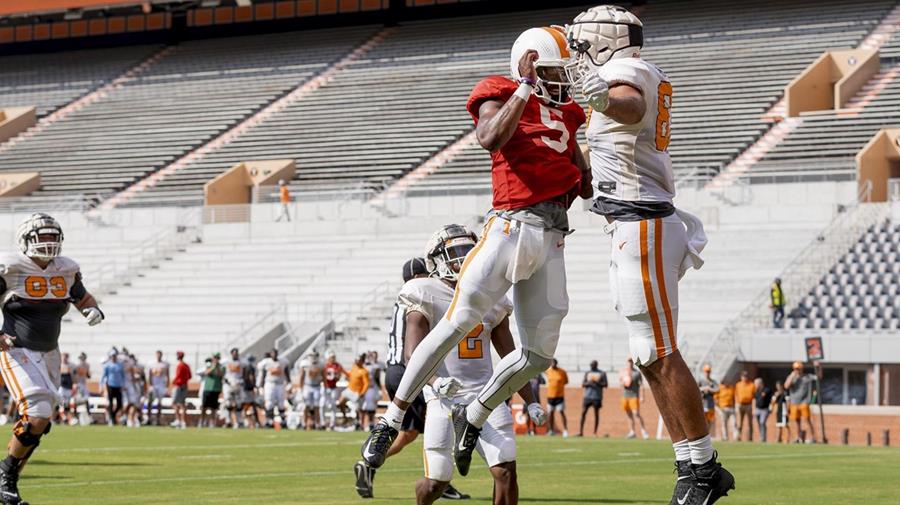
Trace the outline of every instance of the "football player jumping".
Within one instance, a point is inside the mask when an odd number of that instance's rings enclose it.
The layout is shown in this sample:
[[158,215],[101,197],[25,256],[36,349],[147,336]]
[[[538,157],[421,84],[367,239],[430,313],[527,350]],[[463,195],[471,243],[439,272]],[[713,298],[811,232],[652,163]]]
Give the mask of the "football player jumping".
[[593,112],[587,130],[591,166],[596,190],[592,211],[607,218],[605,230],[612,238],[610,284],[616,308],[628,330],[632,358],[646,377],[674,445],[678,480],[670,503],[679,505],[712,504],[734,487],[734,477],[716,461],[697,386],[677,347],[678,281],[688,268],[703,266],[699,253],[707,242],[699,219],[673,207],[675,184],[668,148],[671,130],[672,85],[664,72],[639,57],[643,41],[641,21],[622,7],[602,5],[580,13],[566,31],[573,58],[567,69],[570,81],[578,83]]
[[362,448],[362,457],[374,468],[381,466],[402,422],[406,409],[434,374],[445,357],[480,323],[512,286],[521,346],[506,355],[495,369],[491,379],[468,406],[454,405],[457,442],[453,449],[460,475],[466,475],[481,429],[493,411],[536,374],[548,367],[557,347],[561,322],[568,310],[564,256],[564,237],[569,233],[567,210],[577,196],[591,196],[589,168],[576,142],[576,131],[586,121],[583,109],[572,100],[564,67],[570,56],[562,29],[556,27],[528,29],[517,38],[511,52],[511,77],[491,76],[476,84],[466,106],[475,121],[478,143],[492,154],[493,207],[479,241],[462,265],[454,295],[445,315],[432,324],[429,334],[412,353],[396,396]]
[[60,353],[58,348],[61,320],[72,303],[93,327],[105,318],[93,296],[84,288],[78,263],[60,255],[64,235],[60,226],[50,215],[38,213],[29,217],[18,227],[18,253],[0,254],[0,292],[2,296],[3,327],[0,336],[0,372],[11,395],[17,402],[21,418],[14,426],[6,458],[0,461],[0,503],[7,505],[28,505],[20,496],[17,485],[20,472],[44,436],[50,431],[50,418],[58,401],[57,392],[60,381]]

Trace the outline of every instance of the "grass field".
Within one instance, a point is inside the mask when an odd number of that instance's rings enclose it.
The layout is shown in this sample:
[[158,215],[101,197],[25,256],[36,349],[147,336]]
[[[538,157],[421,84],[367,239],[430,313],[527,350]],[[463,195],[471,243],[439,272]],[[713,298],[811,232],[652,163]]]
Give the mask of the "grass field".
[[[413,504],[413,483],[422,474],[421,445],[418,441],[377,472],[374,500],[361,500],[354,492],[352,466],[358,457],[362,434],[148,428],[134,429],[98,427],[85,428],[56,426],[28,465],[19,487],[32,505],[53,504],[271,504]],[[893,449],[850,447],[719,444],[720,458],[737,476],[737,491],[719,503],[764,505],[769,504],[900,504],[900,451]],[[673,482],[671,445],[654,441],[532,437],[520,437],[518,460],[521,504],[667,504]],[[456,479],[456,486],[474,497],[468,504],[490,504],[491,482],[481,460],[475,459],[469,477]]]

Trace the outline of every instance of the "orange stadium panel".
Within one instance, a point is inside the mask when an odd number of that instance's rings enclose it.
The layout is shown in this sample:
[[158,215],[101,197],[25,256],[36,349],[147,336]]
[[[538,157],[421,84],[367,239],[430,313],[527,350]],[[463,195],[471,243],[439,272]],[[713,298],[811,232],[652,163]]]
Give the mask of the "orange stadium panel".
[[366,11],[377,10],[381,9],[381,0],[362,0],[362,10]]
[[293,1],[281,1],[276,4],[276,18],[281,19],[294,17],[295,13],[295,5]]
[[205,8],[203,9],[196,9],[194,17],[194,24],[197,26],[205,26],[213,24],[213,14],[211,9]]
[[296,10],[298,16],[314,16],[316,13],[316,0],[298,0],[296,4]]
[[247,22],[253,20],[253,10],[252,6],[245,6],[243,7],[236,7],[234,11],[234,18],[235,22]]
[[319,14],[335,14],[337,11],[337,4],[336,0],[319,0],[318,11]]
[[89,23],[89,34],[93,36],[94,35],[101,35],[106,34],[107,30],[106,23],[106,19],[92,19]]
[[56,11],[95,6],[102,6],[133,5],[141,3],[136,0],[17,0],[15,1],[4,1],[0,2],[0,16],[19,13],[35,12]]
[[359,12],[359,0],[340,0],[339,8],[340,12],[344,13],[349,12]]
[[215,9],[215,25],[225,24],[229,24],[233,23],[234,19],[234,9],[231,7],[219,7]]
[[145,27],[145,16],[141,15],[133,15],[127,17],[127,32],[137,32],[144,31]]
[[121,16],[117,16],[108,19],[108,33],[113,34],[121,33],[125,31],[125,18]]
[[81,37],[87,35],[87,22],[82,20],[80,21],[75,21],[70,23],[70,37]]
[[69,22],[58,22],[53,24],[51,29],[52,33],[52,38],[54,39],[69,38]]
[[17,26],[15,29],[15,40],[20,42],[23,41],[32,41],[32,25],[25,25],[23,26]]
[[33,36],[34,40],[46,40],[50,39],[50,23],[43,23],[34,25],[34,32]]
[[12,42],[15,40],[13,28],[0,28],[0,43],[5,43]]
[[161,13],[151,14],[152,15],[147,16],[147,30],[155,30],[162,29],[167,27],[167,19],[166,14]]
[[255,20],[270,20],[274,18],[274,8],[272,4],[261,4],[255,6],[256,11]]

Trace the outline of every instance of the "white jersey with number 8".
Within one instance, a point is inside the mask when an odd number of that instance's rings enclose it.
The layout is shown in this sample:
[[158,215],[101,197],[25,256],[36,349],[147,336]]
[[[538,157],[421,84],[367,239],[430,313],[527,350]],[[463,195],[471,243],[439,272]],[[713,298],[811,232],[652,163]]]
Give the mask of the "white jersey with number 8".
[[672,86],[664,72],[655,66],[639,58],[623,58],[612,60],[600,67],[598,73],[611,87],[616,84],[626,84],[640,90],[646,102],[646,112],[642,120],[632,125],[622,124],[601,113],[591,113],[586,134],[590,150],[590,162],[592,169],[595,198],[599,196],[616,200],[652,202],[671,202],[675,194],[674,178],[670,156],[667,150],[670,141],[671,125]]

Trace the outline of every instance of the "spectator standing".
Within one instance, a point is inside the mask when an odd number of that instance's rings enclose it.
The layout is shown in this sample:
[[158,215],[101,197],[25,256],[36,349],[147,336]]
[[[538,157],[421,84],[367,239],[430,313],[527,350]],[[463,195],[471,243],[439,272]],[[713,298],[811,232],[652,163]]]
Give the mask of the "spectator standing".
[[767,443],[767,420],[771,411],[771,405],[773,394],[771,388],[766,387],[761,377],[754,380],[755,388],[755,409],[754,414],[759,430],[759,437],[761,442]]
[[291,221],[289,210],[289,205],[291,201],[291,196],[290,191],[284,179],[280,179],[278,182],[279,188],[279,193],[280,209],[278,217],[276,218],[276,222],[279,222],[283,219],[289,222]]
[[711,377],[711,365],[705,364],[703,368],[704,376],[699,379],[698,384],[701,394],[702,402],[711,438],[715,438],[716,424],[716,395],[720,392],[719,383]]
[[548,409],[550,414],[549,425],[549,434],[552,435],[557,431],[555,427],[555,413],[559,411],[562,424],[561,434],[564,438],[568,438],[567,425],[567,418],[565,412],[565,403],[564,399],[565,389],[565,385],[568,384],[568,377],[566,371],[558,366],[558,360],[552,359],[550,368],[546,370],[547,382]]
[[369,426],[363,425],[364,428],[371,428],[374,424],[378,401],[384,396],[383,389],[383,378],[386,371],[386,365],[378,360],[378,352],[373,350],[368,352],[365,367],[369,373],[369,387],[364,396],[362,409],[369,418]]
[[756,388],[754,382],[750,380],[748,371],[742,371],[740,375],[740,379],[735,386],[735,394],[737,405],[739,423],[738,421],[737,440],[740,441],[744,438],[742,436],[745,432],[745,421],[748,427],[748,441],[753,441],[753,403],[755,398]]
[[101,380],[101,387],[105,389],[108,402],[107,417],[107,422],[109,426],[118,425],[118,414],[122,407],[122,389],[125,383],[125,372],[123,364],[118,359],[118,352],[112,351],[108,355],[109,359],[104,365],[103,374]]
[[726,441],[730,438],[737,440],[737,433],[735,407],[735,385],[729,381],[723,380],[719,386],[719,391],[716,396],[716,400],[722,420],[722,433],[721,440]]
[[174,377],[172,381],[173,390],[172,395],[172,401],[175,417],[172,426],[177,428],[186,429],[186,403],[188,388],[188,383],[191,377],[191,371],[189,366],[184,361],[184,351],[177,351],[176,356],[177,361],[176,364]]
[[[540,386],[547,383],[542,373],[539,373],[528,381],[535,399],[535,402],[540,403]],[[536,425],[533,421],[530,416],[527,416],[527,431],[529,435],[535,435],[536,431]]]
[[791,430],[788,420],[788,399],[786,390],[784,388],[782,381],[777,381],[774,393],[771,402],[771,407],[774,412],[776,417],[777,437],[777,442],[782,444],[782,434],[787,435],[783,438],[784,443],[789,443]]
[[223,379],[225,375],[225,368],[220,363],[221,355],[217,353],[213,355],[203,374],[203,391],[201,407],[201,417],[198,427],[215,427],[217,423],[216,418],[223,386]]
[[781,328],[783,325],[785,299],[781,284],[781,278],[775,278],[770,290],[770,305],[773,315],[773,328]]
[[[796,422],[798,437],[795,443],[816,443],[816,436],[811,417],[810,406],[815,388],[815,379],[813,375],[804,373],[803,366],[800,362],[793,362],[792,371],[785,381],[784,386],[789,392],[790,400],[789,415],[790,421]],[[810,431],[803,430],[803,420]]]
[[620,382],[623,388],[622,409],[629,418],[630,426],[630,430],[626,437],[631,438],[636,438],[635,423],[635,419],[639,423],[643,439],[649,439],[649,435],[645,428],[644,421],[640,413],[640,405],[643,400],[643,395],[642,386],[643,378],[639,370],[635,369],[633,360],[629,357],[626,362],[626,366],[620,373]]
[[595,419],[593,432],[596,437],[599,423],[599,411],[602,406],[603,391],[608,385],[606,373],[598,368],[598,362],[594,360],[590,362],[590,369],[584,376],[582,386],[584,388],[583,409],[581,417],[579,437],[584,437],[584,425],[589,408],[593,410]]
[[366,353],[362,353],[357,358],[349,373],[348,381],[348,385],[341,394],[341,398],[338,404],[338,409],[344,412],[344,409],[348,402],[351,403],[351,410],[354,410],[358,416],[356,426],[356,430],[361,430],[365,423],[365,414],[361,409],[364,396],[369,387],[369,372],[365,367]]
[[336,423],[336,411],[339,398],[338,393],[337,384],[340,380],[342,376],[349,378],[349,373],[345,370],[341,364],[336,361],[336,356],[334,351],[329,349],[325,353],[326,360],[323,385],[324,383],[321,413],[321,425],[325,424],[325,415],[330,412],[330,419],[328,425],[328,430],[334,430]]

